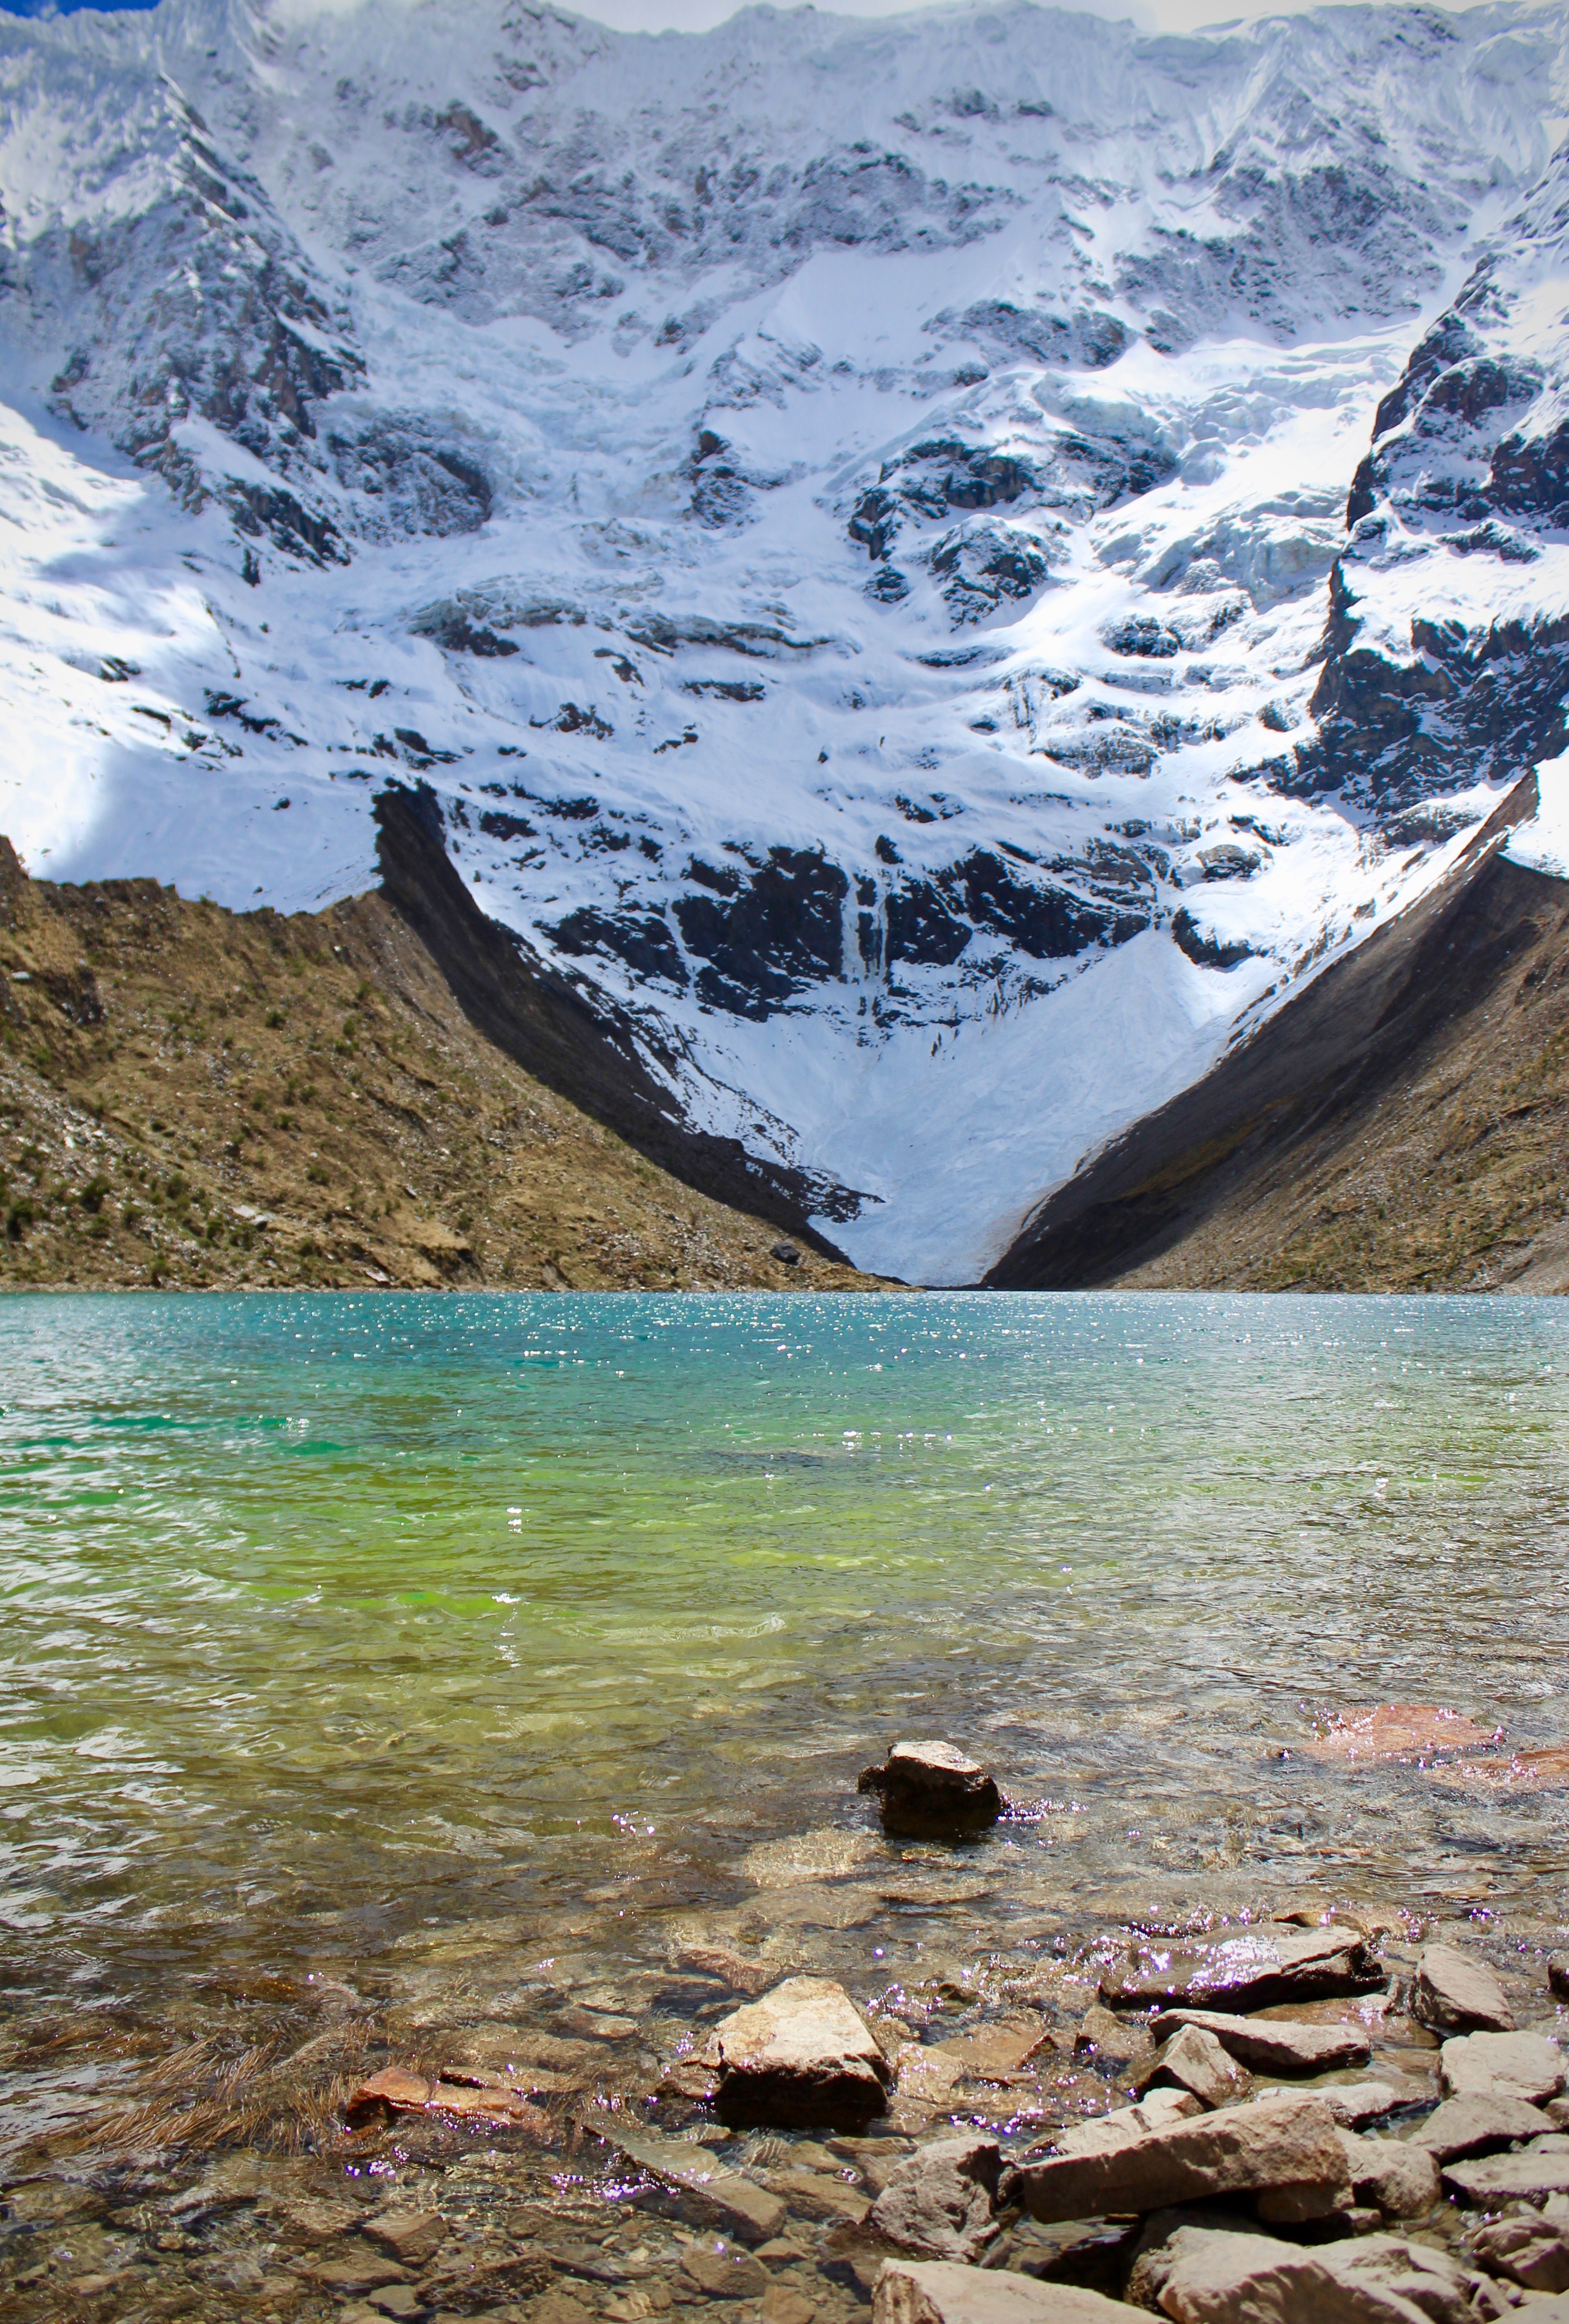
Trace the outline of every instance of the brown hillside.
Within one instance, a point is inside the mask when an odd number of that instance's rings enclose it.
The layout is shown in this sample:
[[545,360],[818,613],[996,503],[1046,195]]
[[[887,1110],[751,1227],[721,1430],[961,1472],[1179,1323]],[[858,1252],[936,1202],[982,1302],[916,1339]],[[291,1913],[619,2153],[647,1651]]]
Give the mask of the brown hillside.
[[1140,1124],[1049,1199],[989,1279],[1006,1286],[1389,1290],[1569,1289],[1569,883],[1517,866],[1498,853],[1510,822],[1535,808],[1534,781],[1514,793],[1443,887],[1323,976],[1193,1089]]
[[318,915],[233,914],[140,880],[62,887],[28,880],[8,844],[0,840],[0,1287],[454,1286],[527,1288],[873,1288],[872,1280],[797,1241],[793,1266],[772,1256],[780,1231],[690,1189],[526,1072],[469,1024],[424,945],[381,897],[362,897]]

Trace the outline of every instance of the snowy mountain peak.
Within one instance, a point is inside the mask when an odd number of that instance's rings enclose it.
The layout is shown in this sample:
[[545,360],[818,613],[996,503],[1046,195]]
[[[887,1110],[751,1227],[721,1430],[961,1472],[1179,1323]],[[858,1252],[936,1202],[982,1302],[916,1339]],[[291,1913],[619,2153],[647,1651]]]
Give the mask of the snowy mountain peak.
[[18,733],[4,819],[37,872],[151,872],[231,903],[322,901],[375,878],[379,803],[411,798],[478,908],[623,1042],[672,1117],[808,1182],[833,1240],[863,1263],[933,1281],[974,1279],[1038,1197],[1115,1131],[1190,1082],[1298,981],[1421,893],[1534,757],[1560,747],[1562,260],[1569,15],[1563,8],[1338,8],[1177,40],[1014,1],[872,23],[753,7],[706,36],[623,37],[548,8],[167,0],[147,14],[0,23],[7,594],[0,678]]

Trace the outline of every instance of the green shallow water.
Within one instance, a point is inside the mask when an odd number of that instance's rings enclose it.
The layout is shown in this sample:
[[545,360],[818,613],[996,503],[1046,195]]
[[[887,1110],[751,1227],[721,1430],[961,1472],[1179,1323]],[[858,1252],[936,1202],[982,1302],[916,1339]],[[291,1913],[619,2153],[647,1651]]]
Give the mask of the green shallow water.
[[[239,1987],[288,1997],[310,1969],[356,1976],[505,1934],[509,1974],[556,1993],[650,1974],[683,1928],[780,1896],[824,1965],[910,1967],[1050,1926],[1301,1895],[1444,1895],[1540,1918],[1562,1909],[1566,1794],[1466,1795],[1404,1769],[1348,1775],[1290,1756],[1324,1710],[1389,1699],[1453,1704],[1528,1745],[1569,1742],[1564,1646],[1569,1630],[1569,1318],[1558,1302],[1099,1296],[381,1296],[13,1298],[0,1307],[0,1892],[5,1980],[34,2007],[52,1991],[177,2019]],[[895,1927],[805,1905],[803,1883],[891,1864],[853,1778],[900,1731],[968,1738],[1040,1814],[964,1853],[964,1883],[932,1851],[932,1896]]]

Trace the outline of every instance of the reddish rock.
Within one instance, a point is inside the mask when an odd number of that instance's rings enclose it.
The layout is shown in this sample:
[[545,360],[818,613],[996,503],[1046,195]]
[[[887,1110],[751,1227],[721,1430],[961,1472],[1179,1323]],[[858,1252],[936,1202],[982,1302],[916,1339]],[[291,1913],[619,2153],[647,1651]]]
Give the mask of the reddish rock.
[[895,2168],[872,2209],[868,2224],[873,2234],[895,2249],[919,2256],[970,2263],[977,2260],[992,2231],[1001,2155],[995,2138],[971,2135],[928,2144]]
[[1141,2090],[1174,2087],[1186,2090],[1204,2107],[1212,2109],[1245,2098],[1251,2089],[1251,2079],[1212,2033],[1190,2024],[1182,2026],[1165,2042],[1140,2077],[1137,2085]]
[[1118,2324],[1131,2314],[1125,2305],[1089,2290],[1065,2284],[1046,2284],[1023,2275],[945,2262],[891,2260],[884,2263],[875,2281],[872,2298],[872,2324]]
[[1352,1765],[1408,1761],[1423,1764],[1435,1757],[1448,1756],[1497,1743],[1502,1729],[1485,1730],[1464,1716],[1436,1706],[1395,1703],[1341,1712],[1327,1729],[1297,1748],[1315,1758]]
[[992,1773],[951,1743],[937,1740],[896,1742],[884,1766],[867,1768],[859,1777],[857,1789],[879,1795],[883,1824],[891,1832],[932,1836],[981,1830],[996,1821],[1005,1803]]
[[1408,2143],[1424,2148],[1442,2163],[1487,2153],[1551,2133],[1555,2127],[1549,2116],[1537,2107],[1515,2097],[1492,2094],[1475,2094],[1447,2099],[1411,2133]]
[[1569,2246],[1555,2227],[1541,2218],[1512,2216],[1484,2224],[1471,2238],[1474,2254],[1484,2266],[1530,2290],[1549,2294],[1569,2292]]
[[1480,2209],[1496,2209],[1510,2200],[1520,2199],[1537,2204],[1554,2194],[1569,2194],[1569,2136],[1555,2134],[1507,2153],[1444,2165],[1444,2186],[1467,2204]]
[[1183,2227],[1174,2234],[1146,2278],[1161,2314],[1179,2324],[1478,2324],[1465,2273],[1447,2254],[1391,2236],[1375,2235],[1311,2249],[1251,2234]]
[[1564,2082],[1564,2061],[1555,2044],[1544,2036],[1527,2034],[1476,2034],[1444,2041],[1440,2054],[1440,2076],[1445,2096],[1476,2095],[1513,2098],[1537,2105],[1555,2097]]
[[448,2080],[394,2067],[385,2069],[358,2087],[346,2102],[344,2114],[351,2126],[359,2127],[379,2117],[386,2121],[402,2112],[443,2113],[461,2118],[504,2123],[525,2130],[547,2144],[558,2135],[550,2118],[509,2084],[476,2080]]

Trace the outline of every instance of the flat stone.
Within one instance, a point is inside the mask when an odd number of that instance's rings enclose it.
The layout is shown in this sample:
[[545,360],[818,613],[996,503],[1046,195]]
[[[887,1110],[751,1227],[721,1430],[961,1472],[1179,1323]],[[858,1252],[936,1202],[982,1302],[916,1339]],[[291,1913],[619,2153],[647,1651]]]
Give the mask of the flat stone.
[[1498,1978],[1485,1963],[1451,1945],[1431,1944],[1421,1953],[1409,2012],[1418,2022],[1443,2033],[1462,2034],[1478,2031],[1506,2033],[1514,2031],[1515,2020]]
[[324,2291],[345,2293],[365,2293],[388,2285],[408,2282],[408,2273],[393,2262],[366,2253],[362,2255],[321,2264],[308,2270],[309,2279]]
[[[1355,2129],[1380,2118],[1397,2107],[1421,2103],[1431,2098],[1431,2090],[1413,2082],[1389,2083],[1381,2080],[1352,2084],[1328,2084],[1319,2086],[1311,2093],[1328,2106],[1338,2126]],[[1303,2094],[1288,2087],[1269,2087],[1254,2090],[1255,2101],[1276,2100]]]
[[867,2221],[871,2231],[896,2250],[921,2257],[972,2263],[978,2258],[992,2229],[995,2195],[1001,2172],[1001,2151],[995,2139],[974,2135],[933,2142],[898,2165],[872,2206]]
[[1538,2105],[1555,2096],[1564,2082],[1564,2061],[1555,2044],[1542,2035],[1526,2034],[1479,2034],[1450,2039],[1442,2045],[1439,2073],[1445,2096],[1488,2095],[1516,2098]]
[[693,2200],[700,2215],[749,2243],[762,2244],[778,2236],[786,2218],[786,2206],[779,2198],[717,2162],[701,2145],[669,2138],[651,2130],[623,2125],[618,2118],[598,2116],[586,2118],[582,2126],[660,2181],[679,2190]]
[[1485,1730],[1463,1715],[1432,1705],[1389,1704],[1342,1712],[1324,1732],[1297,1748],[1314,1758],[1352,1766],[1405,1761],[1428,1762],[1433,1758],[1497,1743],[1501,1730]]
[[760,2314],[763,2324],[811,2324],[817,2311],[814,2303],[794,2290],[780,2283],[771,2283],[760,2304]]
[[594,2315],[585,2303],[568,2292],[552,2287],[537,2299],[530,2310],[530,2324],[595,2324]]
[[1131,2144],[1151,2133],[1195,2117],[1204,2111],[1199,2100],[1189,2091],[1173,2087],[1152,2090],[1137,2104],[1091,2118],[1052,2134],[1053,2152],[1062,2154],[1099,2153]]
[[1555,2133],[1528,2145],[1490,2156],[1444,2164],[1442,2176],[1445,2188],[1472,2208],[1495,2209],[1511,2198],[1537,2202],[1553,2194],[1569,2194],[1569,2135]]
[[1162,2043],[1178,2026],[1192,2026],[1213,2034],[1235,2060],[1253,2071],[1316,2073],[1368,2062],[1371,2052],[1369,2036],[1362,2027],[1350,2024],[1324,2025],[1191,2009],[1177,2009],[1160,2012],[1151,2023],[1151,2038]]
[[1248,2010],[1364,1990],[1382,1981],[1371,1960],[1364,1937],[1344,1926],[1306,1929],[1288,1923],[1261,1923],[1186,1946],[1138,1942],[1126,1961],[1105,1969],[1100,1981],[1100,1999],[1109,2006],[1131,2009],[1231,2004]]
[[385,2120],[405,2112],[448,2114],[458,2118],[505,2124],[529,2132],[542,2143],[552,2143],[557,2135],[556,2126],[531,2100],[509,2083],[482,2075],[452,2079],[427,2075],[391,2066],[359,2086],[346,2103],[346,2120],[356,2126],[379,2116]]
[[1365,2201],[1373,2204],[1386,2218],[1414,2218],[1425,2217],[1441,2200],[1439,2164],[1430,2151],[1398,2141],[1362,2135],[1343,2128],[1340,2134],[1353,2191]]
[[788,2169],[769,2173],[770,2190],[782,2198],[794,2215],[819,2221],[848,2221],[860,2225],[872,2207],[867,2194],[832,2174],[808,2169]]
[[777,1979],[778,1967],[740,1954],[727,1948],[709,1945],[691,1945],[679,1949],[673,1957],[673,1966],[719,1980],[734,1990],[752,1997],[763,1991]]
[[1160,2312],[1178,2324],[1478,2324],[1465,2273],[1447,2254],[1384,2234],[1308,2248],[1254,2235],[1182,2227],[1168,2239],[1152,2282]]
[[1127,2306],[1080,2287],[1043,2283],[1025,2276],[950,2263],[897,2259],[885,2261],[876,2279],[872,2297],[872,2324],[1129,2324]]
[[931,2054],[955,2060],[964,2080],[1006,2083],[1020,2075],[1026,2064],[1045,2052],[1056,2056],[1050,2033],[1038,2018],[984,2026],[977,2032],[928,2046]]
[[720,2023],[704,2056],[715,2065],[715,2107],[722,2118],[730,2124],[857,2128],[883,2111],[893,2071],[879,2043],[841,1986],[822,1978],[789,1978],[767,1995],[731,2014]]
[[1539,2218],[1511,2216],[1484,2224],[1471,2238],[1472,2251],[1484,2266],[1531,2290],[1549,2293],[1569,2292],[1569,2245],[1556,2228]]
[[1517,2098],[1483,2094],[1448,2098],[1409,2135],[1408,2144],[1425,2148],[1441,2163],[1491,2153],[1552,2132],[1554,2125],[1542,2110]]
[[857,1790],[879,1795],[884,1828],[893,1832],[941,1836],[945,1832],[981,1830],[996,1821],[1005,1803],[992,1773],[953,1744],[939,1740],[896,1742],[883,1766],[864,1769],[858,1780]]
[[1351,2195],[1339,2135],[1329,2107],[1312,2096],[1234,2107],[1162,2129],[1110,2151],[1027,2162],[1005,2183],[1032,2217],[1047,2221],[1145,2211],[1227,2195],[1287,2188],[1310,2188],[1330,2203]]
[[712,2247],[699,2246],[688,2247],[682,2254],[681,2271],[709,2297],[725,2299],[746,2298],[759,2299],[771,2289],[772,2281],[767,2269],[750,2253],[722,2243]]
[[1176,2087],[1186,2089],[1204,2106],[1212,2109],[1246,2098],[1251,2089],[1251,2079],[1213,2033],[1192,2025],[1183,2025],[1164,2043],[1139,2079],[1139,2088]]
[[369,2305],[383,2316],[397,2319],[424,2316],[426,2307],[412,2284],[392,2285],[369,2294]]
[[362,2232],[390,2257],[407,2266],[419,2267],[430,2258],[449,2232],[446,2221],[437,2210],[418,2211],[389,2211],[368,2218],[362,2223]]

